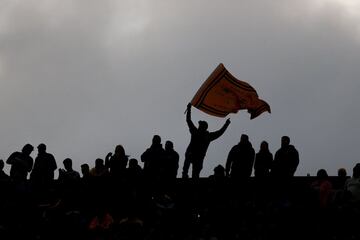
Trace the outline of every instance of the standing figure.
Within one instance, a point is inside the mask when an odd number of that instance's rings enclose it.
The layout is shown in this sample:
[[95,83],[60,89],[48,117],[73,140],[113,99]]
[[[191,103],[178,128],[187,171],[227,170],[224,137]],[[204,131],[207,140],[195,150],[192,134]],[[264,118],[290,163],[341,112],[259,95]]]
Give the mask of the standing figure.
[[337,172],[337,177],[333,179],[333,188],[337,190],[339,190],[341,193],[344,188],[345,183],[348,178],[346,169],[344,168],[339,168]]
[[162,146],[161,141],[161,137],[158,135],[154,135],[153,137],[151,146],[141,155],[141,161],[144,162],[144,169],[143,167],[144,174],[146,178],[154,179],[159,177],[159,173],[162,166],[161,165],[163,162],[165,151]]
[[346,192],[349,193],[349,199],[348,199],[350,204],[355,204],[356,206],[360,206],[359,204],[360,202],[360,163],[358,163],[354,166],[353,171],[353,173],[351,178],[346,180],[345,184],[345,188],[344,186]]
[[259,151],[256,155],[255,158],[254,173],[255,177],[266,177],[270,175],[270,170],[272,165],[273,157],[272,153],[269,151],[268,144],[266,141],[263,141],[260,146],[260,150]]
[[133,158],[132,157],[129,161],[129,165],[127,169],[127,176],[128,180],[133,181],[137,181],[141,180],[141,179],[143,172],[142,168],[141,167],[138,163],[138,160]]
[[63,160],[63,164],[64,168],[59,168],[58,170],[59,174],[58,177],[58,181],[59,185],[58,186],[59,192],[61,195],[63,199],[62,200],[65,204],[66,208],[71,209],[79,209],[79,205],[80,203],[78,200],[85,195],[83,191],[81,191],[83,186],[82,183],[79,173],[73,169],[72,163],[72,159],[68,158],[67,158]]
[[316,195],[318,203],[320,208],[326,208],[330,205],[333,189],[332,185],[330,181],[327,173],[325,169],[319,169],[317,173],[317,179],[313,182],[311,184],[311,188],[314,192]]
[[295,173],[299,163],[299,156],[298,152],[294,146],[290,144],[290,138],[287,136],[283,136],[281,139],[281,148],[276,152],[271,172],[271,175],[277,177],[289,177],[294,176],[294,172]]
[[169,141],[166,141],[165,145],[165,149],[163,161],[164,161],[163,164],[162,168],[163,170],[163,176],[167,179],[174,179],[177,177],[177,173],[179,165],[179,155],[174,149],[173,142]]
[[125,151],[123,146],[121,145],[117,145],[115,149],[115,151],[113,155],[110,151],[110,153],[108,153],[105,159],[105,165],[109,168],[110,176],[116,178],[120,177],[125,173],[128,162],[128,158],[129,156],[125,154]]
[[105,166],[104,161],[103,159],[99,158],[98,157],[95,161],[95,167],[90,170],[90,176],[93,177],[107,177],[109,174],[108,168]]
[[31,144],[27,144],[23,147],[21,152],[15,152],[10,155],[6,162],[6,163],[11,165],[10,173],[10,177],[15,180],[19,180],[22,181],[27,179],[28,171],[29,173],[32,169],[33,165],[33,159],[30,155],[33,150],[33,146]]
[[88,164],[86,163],[82,164],[81,167],[82,179],[86,180],[90,178],[91,177],[90,172],[90,168]]
[[253,166],[254,162],[255,152],[246,134],[242,134],[239,143],[232,148],[229,153],[226,164],[226,175],[232,178],[247,178],[251,176]]
[[46,152],[46,145],[42,143],[40,144],[39,144],[37,148],[38,150],[38,154],[35,160],[34,166],[32,171],[30,175],[30,178],[34,183],[39,184],[46,186],[54,180],[54,172],[57,168],[57,165],[54,156],[51,154]]
[[199,125],[197,129],[191,119],[191,102],[187,106],[186,121],[188,125],[191,136],[191,139],[186,151],[185,156],[182,175],[183,178],[188,178],[188,171],[191,163],[192,165],[192,178],[199,178],[199,176],[203,166],[203,162],[206,155],[207,150],[211,142],[220,137],[226,130],[230,123],[230,119],[227,119],[225,124],[218,131],[212,132],[207,131],[208,125],[206,121],[198,121]]
[[68,158],[64,159],[66,160],[63,160],[64,169],[60,168],[59,170],[59,174],[58,179],[60,182],[64,182],[69,185],[71,185],[71,183],[78,182],[76,181],[80,180],[80,175],[77,171],[73,170],[72,163],[72,159]]

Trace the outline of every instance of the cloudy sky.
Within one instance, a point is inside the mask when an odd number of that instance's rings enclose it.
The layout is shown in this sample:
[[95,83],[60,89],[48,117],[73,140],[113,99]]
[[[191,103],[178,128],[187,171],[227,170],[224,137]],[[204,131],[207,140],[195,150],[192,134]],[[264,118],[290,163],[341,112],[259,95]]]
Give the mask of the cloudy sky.
[[[360,2],[356,0],[245,0],[241,1],[191,0],[178,1],[172,0],[76,0],[0,0],[0,109],[1,113],[0,136],[0,158],[6,159],[14,151],[20,150],[24,144],[31,143],[35,146],[44,141],[60,167],[64,158],[71,157],[77,171],[80,164],[86,162],[93,166],[95,158],[102,158],[118,144],[122,144],[130,156],[139,159],[141,154],[151,143],[152,135],[159,134],[164,140],[172,140],[180,156],[180,168],[183,164],[184,153],[190,138],[184,115],[185,108],[203,82],[221,61],[234,76],[251,84],[262,98],[271,105],[272,114],[265,113],[252,121],[246,111],[230,115],[232,123],[222,137],[211,144],[205,161],[202,176],[208,176],[216,165],[224,164],[230,148],[238,143],[241,133],[247,133],[257,152],[261,140],[267,140],[273,154],[279,148],[281,136],[288,134],[301,155],[297,175],[315,174],[319,168],[324,168],[333,176],[339,167],[345,167],[350,175],[355,163],[360,162],[359,136],[360,106]],[[193,108],[193,121],[207,120],[211,131],[221,127],[225,119],[212,117]]]

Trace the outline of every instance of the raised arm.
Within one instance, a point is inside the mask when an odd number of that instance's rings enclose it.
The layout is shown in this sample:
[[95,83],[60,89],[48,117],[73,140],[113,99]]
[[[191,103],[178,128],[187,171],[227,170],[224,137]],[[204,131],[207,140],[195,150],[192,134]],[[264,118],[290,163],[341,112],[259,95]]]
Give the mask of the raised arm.
[[230,124],[231,123],[230,119],[227,119],[224,125],[217,131],[210,133],[212,135],[210,136],[211,140],[212,141],[218,138],[225,132],[227,128]]
[[16,153],[12,153],[7,160],[6,163],[11,165],[14,164],[15,160],[15,157]]
[[189,129],[189,130],[191,133],[195,131],[196,129],[196,128],[191,119],[191,103],[188,103],[187,108],[186,117],[186,121],[188,125]]

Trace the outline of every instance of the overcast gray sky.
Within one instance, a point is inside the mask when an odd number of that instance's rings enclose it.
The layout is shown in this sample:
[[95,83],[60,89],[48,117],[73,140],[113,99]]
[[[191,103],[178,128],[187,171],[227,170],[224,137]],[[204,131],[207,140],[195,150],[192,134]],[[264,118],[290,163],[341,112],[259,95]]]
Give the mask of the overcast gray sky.
[[[76,171],[85,162],[93,166],[96,158],[102,158],[118,144],[122,144],[128,154],[137,159],[150,144],[153,134],[159,134],[164,141],[171,139],[180,155],[180,168],[183,164],[184,153],[190,139],[185,120],[184,110],[200,86],[221,61],[235,77],[250,83],[261,97],[271,105],[272,114],[264,113],[252,121],[246,111],[230,115],[232,123],[223,136],[210,145],[201,176],[209,176],[216,165],[224,164],[230,148],[238,143],[241,133],[247,133],[257,152],[262,140],[267,140],[273,154],[279,148],[281,135],[289,135],[300,155],[300,163],[296,175],[316,174],[318,168],[324,168],[333,176],[339,167],[345,167],[350,175],[355,163],[360,162],[359,131],[360,75],[360,2],[356,0],[245,0],[241,1],[189,0],[180,1],[170,0],[82,0],[71,1],[67,0],[0,0],[0,109],[1,113],[0,136],[0,158],[6,159],[13,152],[21,149],[28,142],[36,146],[41,142],[47,143],[49,153],[53,153],[60,168],[65,157],[73,158]],[[207,120],[211,131],[221,127],[225,119],[212,117],[193,108],[193,121]]]

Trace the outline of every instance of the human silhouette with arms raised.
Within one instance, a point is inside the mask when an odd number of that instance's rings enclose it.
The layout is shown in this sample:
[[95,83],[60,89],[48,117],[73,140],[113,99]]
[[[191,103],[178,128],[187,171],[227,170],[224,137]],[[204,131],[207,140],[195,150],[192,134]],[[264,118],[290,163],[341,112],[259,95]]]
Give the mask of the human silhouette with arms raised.
[[15,152],[10,155],[6,162],[6,163],[11,165],[10,173],[10,177],[15,180],[23,181],[27,179],[28,171],[29,173],[32,169],[33,165],[33,159],[30,155],[33,150],[33,146],[31,144],[27,144],[23,147],[21,152]]
[[208,132],[208,125],[206,121],[199,121],[199,125],[197,129],[191,119],[191,102],[187,106],[186,119],[189,129],[191,135],[191,139],[186,151],[185,156],[182,175],[183,178],[188,178],[188,171],[191,163],[192,165],[192,178],[199,178],[199,176],[203,166],[203,162],[206,155],[207,150],[211,142],[220,137],[226,130],[230,123],[230,119],[227,119],[225,123],[222,128],[217,131],[213,132]]

